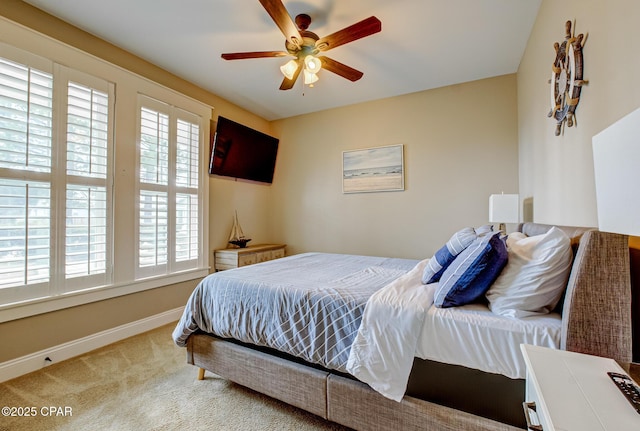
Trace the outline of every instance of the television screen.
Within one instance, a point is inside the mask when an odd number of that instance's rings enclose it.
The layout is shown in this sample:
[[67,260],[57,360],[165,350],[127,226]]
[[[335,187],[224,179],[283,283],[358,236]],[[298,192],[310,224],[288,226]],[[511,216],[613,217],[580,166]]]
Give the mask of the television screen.
[[279,140],[263,133],[223,117],[219,117],[217,123],[211,154],[209,173],[222,176],[244,179],[268,183],[272,183]]

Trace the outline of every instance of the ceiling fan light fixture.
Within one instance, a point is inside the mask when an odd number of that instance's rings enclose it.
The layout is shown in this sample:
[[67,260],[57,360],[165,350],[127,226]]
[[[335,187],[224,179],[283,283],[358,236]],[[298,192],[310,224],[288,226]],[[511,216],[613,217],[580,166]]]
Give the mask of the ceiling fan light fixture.
[[317,75],[305,69],[303,72],[304,76],[304,84],[307,85],[313,86],[313,82],[314,84],[319,79]]
[[294,75],[298,68],[298,64],[297,61],[292,59],[282,66],[281,65],[280,69],[282,73],[286,78],[290,80],[293,79]]
[[302,71],[308,72],[303,75],[306,84],[311,86],[319,79],[315,75],[322,68],[353,82],[357,81],[362,77],[363,73],[323,55],[324,52],[382,31],[382,23],[378,18],[372,16],[321,38],[316,34],[308,30],[312,18],[306,14],[298,14],[293,21],[282,0],[259,0],[263,7],[285,37],[285,45],[286,51],[264,51],[225,53],[220,56],[225,60],[234,60],[291,56],[296,58],[279,67],[285,77],[280,86],[280,90],[291,90]]
[[305,69],[311,73],[315,74],[316,73],[321,69],[321,64],[322,66],[320,59],[317,58],[312,55],[307,55],[304,59],[304,61]]

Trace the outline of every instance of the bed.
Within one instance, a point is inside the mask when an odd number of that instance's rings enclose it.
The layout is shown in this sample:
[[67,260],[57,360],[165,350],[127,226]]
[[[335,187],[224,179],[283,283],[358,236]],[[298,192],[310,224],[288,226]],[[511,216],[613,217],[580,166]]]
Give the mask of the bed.
[[[511,430],[525,428],[521,405],[524,399],[524,368],[519,357],[505,352],[502,346],[511,345],[511,351],[519,350],[519,343],[535,344],[609,357],[625,362],[631,359],[631,295],[627,237],[588,229],[557,226],[571,240],[572,260],[562,301],[553,312],[541,316],[509,319],[497,318],[482,301],[461,307],[433,308],[434,292],[414,283],[430,261],[307,253],[208,276],[195,290],[173,335],[177,345],[187,347],[187,362],[200,368],[199,378],[203,378],[205,370],[330,420],[357,430],[394,429],[472,430]],[[391,349],[392,363],[405,363],[400,367],[373,367],[373,371],[357,359],[358,352],[368,352],[379,343]],[[520,225],[518,231],[530,237],[549,233],[553,226],[527,223]],[[390,292],[402,292],[404,304],[388,313],[373,305],[386,303]],[[387,316],[392,316],[374,344],[368,336]],[[385,331],[406,325],[410,329],[397,336],[385,337]],[[447,335],[459,341],[428,342],[431,338]],[[481,354],[469,360],[464,350],[475,350]],[[387,363],[389,351],[375,360]],[[399,389],[386,384],[401,381]],[[485,339],[477,339],[478,333],[485,333]],[[315,284],[322,288],[309,290]]]

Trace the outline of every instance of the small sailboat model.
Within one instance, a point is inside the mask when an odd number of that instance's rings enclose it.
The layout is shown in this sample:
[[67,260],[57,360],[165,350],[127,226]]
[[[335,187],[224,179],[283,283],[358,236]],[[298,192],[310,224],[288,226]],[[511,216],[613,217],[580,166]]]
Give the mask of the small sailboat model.
[[229,243],[241,248],[245,248],[247,244],[251,239],[245,237],[241,227],[238,221],[237,212],[236,210],[234,221],[229,239]]

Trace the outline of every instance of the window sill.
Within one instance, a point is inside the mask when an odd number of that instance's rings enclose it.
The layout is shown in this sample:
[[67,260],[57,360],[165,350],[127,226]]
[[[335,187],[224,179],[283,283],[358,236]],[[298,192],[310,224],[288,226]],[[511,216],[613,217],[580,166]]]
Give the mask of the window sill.
[[10,304],[0,305],[0,323],[45,313],[99,301],[179,283],[203,278],[210,273],[208,268],[201,268],[163,276],[150,278],[99,288],[74,292],[53,297],[41,298]]

